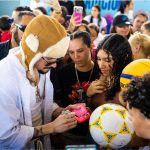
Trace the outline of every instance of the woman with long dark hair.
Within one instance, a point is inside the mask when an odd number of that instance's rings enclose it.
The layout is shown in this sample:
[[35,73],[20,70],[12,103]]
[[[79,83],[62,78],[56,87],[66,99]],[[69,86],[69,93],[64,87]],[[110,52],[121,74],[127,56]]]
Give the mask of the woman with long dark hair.
[[134,5],[133,0],[122,0],[120,3],[120,5],[117,12],[114,16],[115,17],[118,15],[123,14],[127,16],[132,23],[133,19],[133,7]]
[[91,15],[86,16],[84,19],[85,20],[89,22],[89,23],[93,23],[97,25],[99,28],[101,33],[103,30],[106,34],[106,29],[107,23],[105,18],[101,16],[101,9],[99,5],[94,5],[92,8]]
[[120,90],[120,76],[124,67],[132,61],[132,53],[130,45],[127,39],[122,36],[118,34],[111,34],[107,36],[106,36],[102,42],[100,43],[99,44],[97,48],[97,61],[100,71],[100,79],[98,80],[93,81],[87,91],[87,95],[92,98],[90,102],[93,108],[94,109],[99,106],[108,102],[117,103],[119,103],[118,94]]

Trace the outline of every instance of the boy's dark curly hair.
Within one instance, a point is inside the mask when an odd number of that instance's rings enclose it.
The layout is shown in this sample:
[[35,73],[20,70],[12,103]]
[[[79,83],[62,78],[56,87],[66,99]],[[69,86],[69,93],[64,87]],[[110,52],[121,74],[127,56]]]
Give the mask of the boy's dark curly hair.
[[11,27],[10,19],[12,19],[8,16],[4,15],[5,16],[1,16],[0,19],[0,28],[2,31],[6,31],[10,29]]
[[143,113],[145,117],[150,119],[150,74],[147,74],[142,77],[136,77],[130,82],[127,90],[123,92],[123,96],[122,94],[123,99],[125,102],[128,101],[130,110],[133,106],[134,107],[140,110],[141,113]]
[[106,102],[107,100],[111,100],[115,97],[116,93],[120,91],[120,76],[125,66],[129,64],[132,60],[132,53],[130,45],[127,39],[124,37],[118,34],[111,34],[107,36],[106,36],[103,41],[100,42],[97,48],[97,54],[98,52],[98,51],[103,50],[108,54],[108,61],[111,54],[114,61],[114,64],[112,69],[113,83],[111,87],[107,90],[106,95]]

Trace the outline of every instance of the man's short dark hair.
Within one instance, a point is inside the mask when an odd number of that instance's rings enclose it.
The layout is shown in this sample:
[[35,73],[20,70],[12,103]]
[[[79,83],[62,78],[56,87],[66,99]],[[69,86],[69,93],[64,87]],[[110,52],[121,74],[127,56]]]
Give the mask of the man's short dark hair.
[[133,107],[139,109],[142,114],[144,114],[145,117],[150,119],[150,74],[147,74],[142,77],[135,77],[130,83],[127,90],[123,92],[123,99],[126,103],[126,100],[129,104],[129,108],[131,109]]
[[19,6],[15,8],[14,11],[28,11],[32,12],[33,11],[29,8],[31,7],[25,6]]
[[144,26],[146,30],[150,32],[150,21],[148,21],[144,23],[143,26]]
[[143,11],[139,11],[134,14],[134,19],[138,16],[140,15],[146,17],[148,21],[148,17],[149,18],[147,13]]
[[47,12],[46,8],[45,8],[41,6],[37,7],[36,6],[35,10],[40,10],[44,15],[48,15]]

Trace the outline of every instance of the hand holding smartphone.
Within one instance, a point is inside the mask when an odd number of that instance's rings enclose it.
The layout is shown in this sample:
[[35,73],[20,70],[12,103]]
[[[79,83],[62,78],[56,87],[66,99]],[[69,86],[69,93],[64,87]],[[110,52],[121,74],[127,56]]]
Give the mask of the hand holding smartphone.
[[71,110],[71,112],[75,112],[75,115],[78,123],[80,123],[84,122],[90,118],[90,113],[89,112],[83,103],[81,103],[76,105],[80,106],[80,109],[75,109]]
[[82,21],[83,7],[79,6],[74,6],[74,10],[73,15],[75,19],[77,25],[80,25]]

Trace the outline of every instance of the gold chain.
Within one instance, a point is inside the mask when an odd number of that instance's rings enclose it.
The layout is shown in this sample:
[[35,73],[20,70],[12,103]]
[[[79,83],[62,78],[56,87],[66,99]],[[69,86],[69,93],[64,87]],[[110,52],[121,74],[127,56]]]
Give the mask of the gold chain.
[[38,85],[37,83],[36,90],[36,96],[37,102],[38,102],[45,99],[45,95],[46,81],[46,75],[44,81],[43,93],[44,94],[40,95],[40,90],[38,86]]
[[[77,81],[79,84],[81,86],[78,75],[76,67],[75,68],[75,72],[77,80]],[[93,72],[94,65],[91,70],[90,76],[89,77],[88,81],[89,83]]]
[[46,81],[46,74],[45,77],[44,82],[43,93],[44,94],[40,95],[40,90],[38,84],[38,82],[34,80],[32,79],[34,78],[29,77],[29,71],[26,71],[26,76],[32,86],[36,87],[36,101],[38,102],[45,99],[45,95]]

